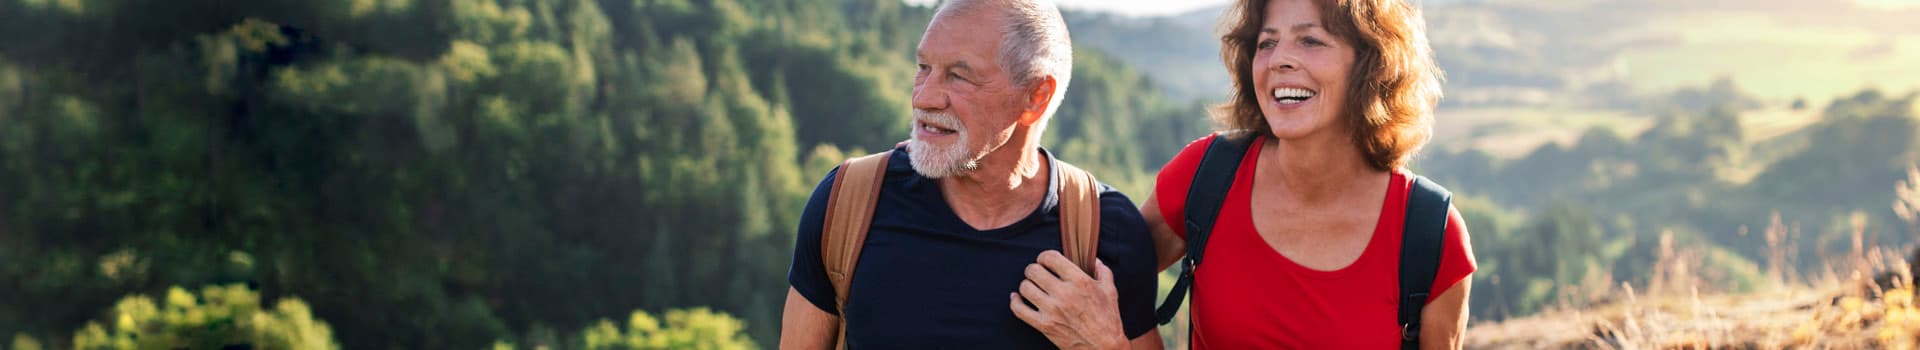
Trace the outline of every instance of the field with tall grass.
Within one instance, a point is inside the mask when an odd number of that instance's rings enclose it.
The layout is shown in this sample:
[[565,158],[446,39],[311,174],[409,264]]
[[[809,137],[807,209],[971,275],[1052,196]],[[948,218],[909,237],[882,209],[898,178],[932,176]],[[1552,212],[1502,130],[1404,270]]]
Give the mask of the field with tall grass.
[[1920,308],[1915,305],[1911,256],[1890,247],[1873,247],[1862,241],[1856,229],[1852,251],[1825,258],[1819,271],[1796,271],[1785,262],[1792,247],[1785,245],[1786,229],[1776,223],[1755,239],[1769,239],[1772,255],[1767,267],[1768,282],[1750,292],[1727,292],[1728,287],[1706,284],[1698,275],[1704,251],[1674,246],[1671,235],[1663,235],[1654,275],[1646,284],[1618,283],[1604,279],[1579,280],[1581,294],[1564,296],[1557,307],[1527,317],[1471,324],[1466,336],[1467,349],[1493,349],[1577,348],[1582,349],[1782,349],[1789,348],[1910,349],[1920,345]]

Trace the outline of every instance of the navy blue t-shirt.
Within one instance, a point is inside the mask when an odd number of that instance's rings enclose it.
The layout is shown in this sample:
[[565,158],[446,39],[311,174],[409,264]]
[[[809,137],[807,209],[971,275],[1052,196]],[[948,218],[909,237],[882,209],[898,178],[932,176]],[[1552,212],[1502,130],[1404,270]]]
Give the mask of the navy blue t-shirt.
[[[1055,349],[1045,336],[1018,319],[1009,308],[1009,293],[1016,292],[1027,265],[1035,262],[1040,251],[1061,249],[1057,204],[1058,176],[1049,170],[1048,192],[1041,206],[1030,216],[1003,228],[979,231],[964,223],[948,205],[936,181],[915,173],[904,150],[896,150],[891,156],[867,238],[854,271],[846,311],[848,348],[884,348]],[[1154,302],[1157,284],[1153,246],[1143,218],[1128,197],[1101,183],[1101,224],[1097,256],[1113,270],[1125,337],[1134,339],[1154,327]],[[821,262],[820,245],[826,204],[837,169],[820,182],[803,211],[789,277],[790,284],[813,305],[836,315],[835,293]],[[1060,164],[1044,150],[1050,164]]]

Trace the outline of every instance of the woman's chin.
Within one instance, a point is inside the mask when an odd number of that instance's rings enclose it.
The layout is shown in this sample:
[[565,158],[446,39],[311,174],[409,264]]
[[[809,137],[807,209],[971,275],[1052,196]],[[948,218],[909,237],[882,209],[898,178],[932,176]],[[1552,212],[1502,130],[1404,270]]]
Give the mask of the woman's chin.
[[1325,129],[1338,128],[1339,118],[1333,116],[1317,115],[1321,111],[1313,110],[1287,110],[1276,113],[1268,113],[1263,116],[1273,136],[1283,139],[1290,139],[1308,136],[1319,133]]
[[1269,132],[1275,137],[1281,139],[1293,139],[1303,137],[1312,134],[1319,128],[1304,120],[1292,119],[1282,119],[1269,117],[1267,121],[1269,128]]

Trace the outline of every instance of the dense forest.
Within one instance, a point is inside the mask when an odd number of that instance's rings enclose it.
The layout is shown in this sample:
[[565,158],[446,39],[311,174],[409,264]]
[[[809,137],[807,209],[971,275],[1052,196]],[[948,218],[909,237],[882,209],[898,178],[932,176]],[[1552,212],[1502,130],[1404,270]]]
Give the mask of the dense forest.
[[[913,48],[932,10],[891,0],[398,0],[258,1],[0,0],[0,336],[12,336],[8,348],[184,347],[243,342],[265,347],[450,348],[545,346],[568,348],[730,347],[775,344],[794,227],[807,192],[841,158],[882,149],[906,137]],[[1673,92],[1671,104],[1649,109],[1654,126],[1632,134],[1594,128],[1570,145],[1548,144],[1514,160],[1470,149],[1430,148],[1413,166],[1461,194],[1481,266],[1472,307],[1475,320],[1525,315],[1573,300],[1586,279],[1647,284],[1650,261],[1674,241],[1703,249],[1701,272],[1731,290],[1768,282],[1773,231],[1796,241],[1791,268],[1812,271],[1862,229],[1884,247],[1911,242],[1910,224],[1888,205],[1920,151],[1915,97],[1869,90],[1833,100],[1810,127],[1762,140],[1743,134],[1739,115],[1756,104],[1730,86]],[[1204,92],[1170,93],[1121,59],[1133,52],[1080,47],[1069,92],[1044,144],[1141,201],[1157,168],[1184,144],[1209,132]],[[1112,41],[1120,22],[1069,13],[1076,36]]]
[[[173,286],[244,284],[265,299],[301,299],[344,348],[478,348],[499,342],[578,344],[570,335],[597,319],[700,306],[739,317],[754,341],[773,344],[796,216],[812,183],[845,155],[881,149],[905,137],[912,48],[931,11],[893,1],[574,0],[139,1],[0,1],[0,285],[0,333],[24,335],[61,348],[88,320],[103,320],[116,301],[135,294],[162,295]],[[1197,109],[1160,99],[1147,80],[1090,50],[1080,55],[1073,88],[1047,140],[1061,155],[1138,194],[1151,179],[1146,174],[1207,126]]]

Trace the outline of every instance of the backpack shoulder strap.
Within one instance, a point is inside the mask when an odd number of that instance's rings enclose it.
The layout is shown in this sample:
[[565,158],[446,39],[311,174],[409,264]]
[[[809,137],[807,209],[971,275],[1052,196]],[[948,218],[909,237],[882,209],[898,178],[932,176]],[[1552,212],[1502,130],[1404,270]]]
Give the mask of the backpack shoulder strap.
[[1451,196],[1449,191],[1428,179],[1417,175],[1411,175],[1413,179],[1408,200],[1404,224],[1399,271],[1400,299],[1398,320],[1402,328],[1402,349],[1417,349],[1422,311],[1432,293],[1431,289],[1439,267],[1448,220]]
[[837,348],[845,348],[845,308],[852,275],[864,243],[884,177],[891,151],[846,160],[839,168],[829,196],[822,234],[821,251],[822,263],[836,294],[836,307],[841,316]]
[[1209,144],[1197,168],[1186,197],[1183,223],[1186,231],[1186,254],[1182,261],[1183,269],[1166,299],[1156,312],[1159,324],[1168,324],[1178,311],[1185,296],[1192,284],[1193,272],[1201,262],[1210,233],[1222,205],[1236,177],[1240,163],[1254,139],[1253,133],[1246,131],[1231,131],[1217,134]]
[[1057,172],[1060,180],[1058,191],[1060,218],[1060,229],[1063,254],[1090,276],[1093,276],[1100,232],[1100,191],[1099,184],[1091,174],[1065,162],[1055,161],[1053,171]]

